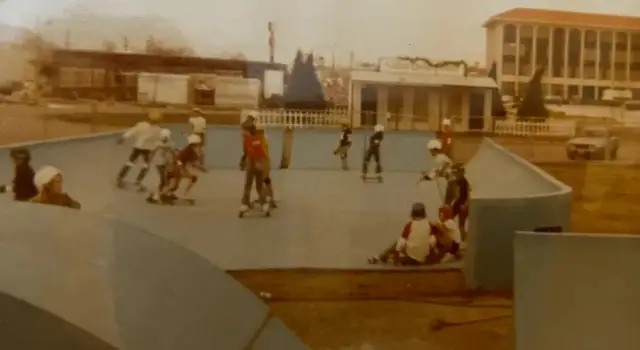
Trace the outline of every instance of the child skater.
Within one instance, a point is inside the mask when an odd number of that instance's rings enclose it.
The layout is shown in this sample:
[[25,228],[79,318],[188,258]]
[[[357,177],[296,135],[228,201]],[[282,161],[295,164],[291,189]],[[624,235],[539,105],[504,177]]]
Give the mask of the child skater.
[[429,141],[427,147],[430,153],[435,159],[435,167],[430,171],[422,173],[421,181],[426,181],[437,180],[437,178],[444,178],[447,182],[447,186],[443,203],[446,204],[450,204],[455,196],[455,181],[452,170],[453,163],[449,157],[442,152],[442,145],[440,141],[435,139]]
[[269,140],[262,125],[258,125],[256,128],[256,132],[257,136],[262,138],[263,145],[265,157],[265,161],[263,166],[264,186],[263,191],[265,191],[264,196],[266,197],[266,201],[271,205],[271,208],[278,208],[274,196],[273,185],[270,176],[270,159]]
[[334,151],[334,155],[339,156],[341,160],[341,165],[343,170],[348,170],[348,152],[350,148],[352,143],[351,139],[352,131],[348,124],[344,121],[342,124],[342,129],[337,147]]
[[140,122],[125,132],[118,141],[120,145],[126,140],[133,138],[134,142],[133,148],[127,161],[123,166],[117,176],[117,184],[120,188],[125,186],[125,178],[138,159],[142,157],[143,165],[136,179],[135,184],[140,190],[144,189],[142,183],[149,170],[151,159],[151,154],[156,148],[159,142],[160,136],[160,128],[157,124],[161,117],[159,113],[155,112],[150,112],[148,121]]
[[239,163],[239,167],[243,172],[245,169],[246,151],[244,148],[244,139],[247,134],[248,133],[250,128],[254,127],[256,119],[253,115],[249,114],[246,119],[242,122],[241,126],[243,145],[242,155]]
[[202,142],[202,146],[201,161],[204,167],[204,148],[207,125],[207,121],[202,110],[198,108],[194,108],[193,112],[195,115],[189,118],[189,122],[191,130],[190,129],[190,134],[196,134],[201,138]]
[[453,219],[457,218],[459,231],[461,232],[461,244],[464,245],[467,236],[466,227],[466,221],[468,217],[468,210],[471,191],[471,186],[466,177],[464,165],[460,163],[454,165],[454,174],[456,186],[455,196],[450,204],[452,211],[451,215]]
[[206,171],[202,166],[200,160],[202,144],[202,141],[198,135],[192,134],[187,137],[188,145],[186,146],[176,154],[173,165],[169,174],[169,184],[160,196],[162,198],[169,198],[174,200],[178,198],[175,193],[179,188],[182,180],[187,179],[190,181],[184,191],[183,196],[184,199],[189,199],[190,192],[195,184],[198,180],[198,176],[195,174],[195,170]]
[[375,160],[376,164],[376,170],[375,168],[376,175],[381,176],[382,170],[380,159],[380,151],[381,143],[384,138],[384,126],[379,124],[374,127],[374,134],[369,137],[369,144],[365,154],[362,170],[362,178],[366,179],[368,172],[369,164],[372,158]]
[[434,223],[435,230],[433,230],[433,234],[436,239],[436,247],[442,257],[440,262],[445,262],[451,259],[460,259],[462,256],[460,251],[461,245],[461,234],[457,224],[454,222],[451,209],[448,205],[444,205],[439,208],[439,221]]
[[28,149],[20,147],[18,148],[11,149],[10,156],[14,164],[14,178],[11,185],[4,185],[0,186],[0,193],[12,192],[15,201],[28,201],[38,194],[38,190],[34,182],[35,172],[30,163],[31,159],[31,155]]
[[241,214],[247,212],[251,206],[250,197],[252,188],[255,181],[256,190],[259,194],[259,203],[263,212],[269,214],[271,208],[269,203],[266,200],[266,194],[263,190],[264,178],[264,171],[267,159],[264,146],[264,140],[258,135],[255,124],[246,128],[246,132],[244,136],[244,150],[246,155],[245,164],[245,180],[240,212]]
[[442,122],[442,129],[441,141],[443,153],[452,159],[452,142],[453,132],[451,120],[450,118],[445,118]]
[[167,129],[162,129],[160,134],[161,138],[160,143],[154,153],[154,157],[159,179],[159,184],[156,192],[152,193],[148,199],[148,200],[156,202],[160,200],[161,194],[165,193],[167,189],[169,181],[169,175],[175,161],[175,153],[174,144],[171,139],[171,131]]

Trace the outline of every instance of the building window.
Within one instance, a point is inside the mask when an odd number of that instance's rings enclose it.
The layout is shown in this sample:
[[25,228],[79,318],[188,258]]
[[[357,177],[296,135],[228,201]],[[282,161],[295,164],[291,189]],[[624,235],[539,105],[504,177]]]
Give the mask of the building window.
[[533,65],[533,54],[532,56],[533,48],[533,27],[525,25],[521,27],[519,33],[520,37],[519,58],[519,70],[518,74],[521,76],[532,76],[534,68]]
[[596,88],[593,86],[583,86],[583,90],[582,97],[583,103],[593,103],[596,99]]
[[568,88],[568,99],[572,101],[576,101],[579,100],[580,96],[579,95],[579,86],[575,85],[569,85]]
[[640,33],[631,33],[631,60],[630,65],[631,81],[640,81]]
[[614,61],[614,71],[613,75],[615,81],[626,81],[627,75],[627,62],[628,64],[627,56],[628,42],[629,38],[627,34],[628,33],[620,32],[615,33],[616,42],[612,56]]
[[571,78],[580,78],[580,72],[582,48],[583,47],[582,38],[582,34],[580,30],[576,29],[571,29],[569,33],[568,48],[568,58],[567,56],[568,70],[567,75]]
[[551,84],[551,89],[549,97],[553,97],[554,98],[559,97],[562,99],[564,99],[564,89],[563,85],[559,84]]
[[[536,65],[548,65],[549,50],[550,30],[550,27],[541,26],[537,28],[535,46],[536,44]],[[549,75],[549,69],[546,69],[544,74]]]
[[596,79],[601,80],[610,80],[613,78],[611,68],[611,58],[613,46],[613,33],[609,31],[601,31],[600,34],[600,52],[598,70],[598,75]]
[[503,53],[502,62],[502,75],[516,75],[516,54],[517,32],[517,28],[513,25],[508,24],[503,27],[503,46],[502,55]]
[[511,82],[503,82],[501,88],[501,94],[504,96],[515,96],[515,83]]
[[565,48],[565,29],[561,28],[555,28],[552,35],[553,39],[552,40],[552,63],[550,68],[552,77],[557,77],[559,78],[564,77]]

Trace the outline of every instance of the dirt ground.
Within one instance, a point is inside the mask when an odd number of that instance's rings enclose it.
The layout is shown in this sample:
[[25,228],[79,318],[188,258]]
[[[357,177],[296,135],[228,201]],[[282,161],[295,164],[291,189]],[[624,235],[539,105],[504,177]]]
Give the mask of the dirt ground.
[[[469,295],[464,292],[462,277],[459,272],[344,272],[290,271],[255,271],[233,272],[234,277],[256,293],[267,292],[273,295],[268,301],[276,314],[306,343],[314,350],[457,350],[480,349],[505,350],[512,348],[512,320],[511,299],[509,293]],[[532,139],[498,138],[499,142],[520,156],[539,164],[542,168],[574,188],[573,229],[577,232],[620,233],[640,233],[640,165],[635,165],[640,159],[639,145],[631,140],[623,141],[619,161],[611,164],[567,162],[564,153],[564,142]],[[42,118],[37,115],[47,115],[52,110],[10,105],[0,105],[0,144],[72,136],[113,130],[114,127],[63,122],[52,118]],[[458,139],[454,149],[456,160],[467,161],[479,146],[479,137]]]

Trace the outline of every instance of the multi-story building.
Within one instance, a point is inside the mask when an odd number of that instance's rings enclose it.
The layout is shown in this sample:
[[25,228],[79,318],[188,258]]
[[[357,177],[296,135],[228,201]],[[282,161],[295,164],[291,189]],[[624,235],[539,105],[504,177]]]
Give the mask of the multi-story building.
[[543,65],[547,67],[542,81],[546,96],[558,96],[566,99],[578,97],[585,101],[600,100],[606,90],[613,88],[631,91],[634,99],[640,99],[640,17],[634,17],[533,9],[517,8],[493,16],[485,23],[486,33],[486,58],[488,66],[495,62],[497,66],[497,79],[503,95],[525,96],[527,84],[537,67]]

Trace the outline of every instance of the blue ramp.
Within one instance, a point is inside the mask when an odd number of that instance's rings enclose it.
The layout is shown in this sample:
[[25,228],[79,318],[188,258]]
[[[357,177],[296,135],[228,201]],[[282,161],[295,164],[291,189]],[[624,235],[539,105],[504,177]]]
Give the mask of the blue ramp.
[[396,131],[386,132],[381,152],[381,158],[383,169],[390,172],[419,172],[428,170],[433,167],[433,159],[427,149],[427,145],[428,141],[435,138],[434,133],[430,132]]

